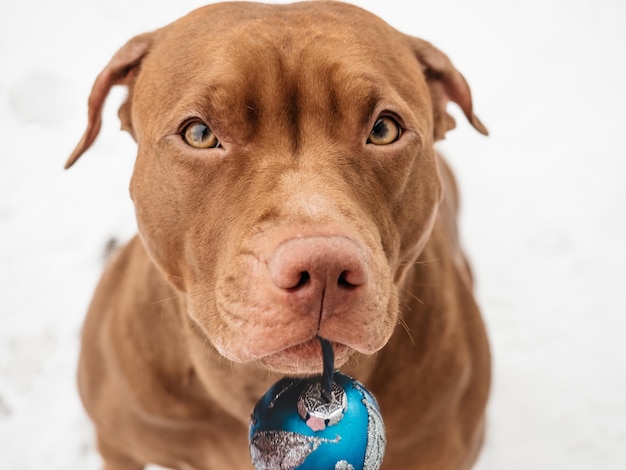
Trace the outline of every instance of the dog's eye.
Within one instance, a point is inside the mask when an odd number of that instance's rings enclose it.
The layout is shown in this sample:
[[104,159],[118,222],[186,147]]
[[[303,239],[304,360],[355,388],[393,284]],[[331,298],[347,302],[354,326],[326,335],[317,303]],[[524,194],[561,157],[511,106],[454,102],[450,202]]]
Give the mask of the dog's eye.
[[383,116],[377,120],[372,129],[367,142],[376,145],[388,145],[398,140],[401,135],[401,129],[398,123],[392,117]]
[[192,147],[202,149],[216,148],[221,147],[221,143],[210,128],[204,123],[200,121],[194,121],[185,126],[181,134],[182,137],[185,142]]

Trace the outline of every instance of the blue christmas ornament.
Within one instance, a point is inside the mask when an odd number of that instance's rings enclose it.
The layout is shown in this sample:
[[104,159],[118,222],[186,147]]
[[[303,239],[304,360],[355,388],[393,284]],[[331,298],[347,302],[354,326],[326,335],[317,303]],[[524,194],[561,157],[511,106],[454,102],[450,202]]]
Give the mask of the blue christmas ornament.
[[332,392],[328,391],[321,376],[301,379],[285,378],[273,385],[258,402],[252,414],[249,435],[251,457],[256,470],[377,470],[382,462],[386,442],[384,426],[378,405],[372,394],[359,382],[331,368],[328,379],[332,378]]

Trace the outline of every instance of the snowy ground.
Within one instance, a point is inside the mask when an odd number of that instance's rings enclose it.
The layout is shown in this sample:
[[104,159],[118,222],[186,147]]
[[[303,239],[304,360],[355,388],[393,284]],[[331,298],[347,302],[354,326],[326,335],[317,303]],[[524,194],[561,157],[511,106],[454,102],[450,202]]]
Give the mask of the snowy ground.
[[[624,114],[626,107],[626,3],[619,1],[528,0],[524,2],[479,0],[365,1],[356,2],[372,10],[403,31],[427,38],[447,52],[472,85],[477,113],[493,134],[483,139],[459,117],[459,127],[443,146],[457,172],[464,195],[463,227],[465,243],[477,271],[479,296],[490,331],[495,361],[495,380],[490,408],[488,442],[479,465],[479,470],[587,469],[620,470],[626,468],[626,300],[624,294],[626,279],[626,138]],[[74,382],[78,337],[84,312],[101,268],[103,247],[111,236],[126,239],[134,232],[133,211],[126,191],[134,158],[131,138],[117,131],[116,109],[123,93],[117,90],[107,106],[102,134],[95,147],[69,172],[62,171],[63,162],[84,130],[86,100],[93,78],[119,46],[132,36],[165,24],[201,4],[197,1],[131,0],[2,0],[0,16],[0,470],[96,470],[101,462],[93,450],[92,431],[79,403]]]

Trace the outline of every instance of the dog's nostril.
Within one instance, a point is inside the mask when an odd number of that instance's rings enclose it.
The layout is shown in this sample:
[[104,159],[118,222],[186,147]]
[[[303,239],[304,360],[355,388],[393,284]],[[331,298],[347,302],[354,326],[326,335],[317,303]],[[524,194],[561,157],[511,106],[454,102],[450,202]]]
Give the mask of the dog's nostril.
[[357,287],[357,285],[350,282],[348,277],[350,273],[347,271],[342,271],[338,279],[337,285],[341,288],[346,289],[352,289],[356,287]]
[[298,289],[303,287],[307,284],[308,284],[311,278],[311,277],[308,271],[304,271],[300,273],[300,276],[297,283],[292,289]]

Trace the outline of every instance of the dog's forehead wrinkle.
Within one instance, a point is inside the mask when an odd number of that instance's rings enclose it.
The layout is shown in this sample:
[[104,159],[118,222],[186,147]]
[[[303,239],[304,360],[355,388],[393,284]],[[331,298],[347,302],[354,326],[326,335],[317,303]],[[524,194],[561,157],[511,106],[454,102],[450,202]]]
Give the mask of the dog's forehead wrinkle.
[[[207,7],[193,14],[212,17],[219,16],[221,25],[211,28],[199,28],[196,22],[190,22],[180,35],[167,35],[168,49],[179,47],[181,35],[189,46],[183,60],[194,63],[197,76],[209,80],[213,77],[224,76],[237,87],[230,93],[231,101],[225,108],[233,109],[232,100],[237,96],[243,103],[240,107],[243,120],[254,122],[270,104],[280,105],[287,123],[297,123],[302,106],[302,96],[311,96],[311,90],[317,90],[315,97],[326,102],[324,106],[334,111],[330,115],[338,115],[343,108],[339,102],[349,100],[356,106],[368,98],[367,82],[374,86],[384,78],[379,76],[365,77],[367,71],[376,68],[368,66],[368,62],[393,59],[386,44],[379,44],[382,40],[371,41],[372,33],[358,28],[358,23],[378,28],[385,23],[355,7],[329,3],[321,13],[318,8],[301,5],[265,5],[247,4],[243,15],[239,14],[241,8],[232,5]],[[172,83],[181,82],[175,79],[186,67],[173,66],[169,69],[173,75]],[[345,14],[346,7],[356,16],[347,20]],[[209,53],[206,47],[199,47],[205,42],[211,45]],[[267,102],[262,104],[260,97],[265,97]],[[276,103],[276,94],[283,99]],[[298,147],[298,140],[294,138],[294,145]],[[364,64],[360,72],[358,64]],[[243,88],[245,98],[241,98]]]
[[[224,32],[225,39],[209,49],[191,46],[183,58],[175,59],[195,64],[192,68],[178,64],[170,64],[162,73],[167,76],[166,83],[153,83],[154,97],[188,111],[182,115],[195,114],[209,123],[222,142],[257,145],[261,140],[279,140],[296,158],[305,146],[307,140],[349,138],[356,140],[366,138],[369,132],[368,126],[387,95],[398,95],[393,75],[381,70],[379,59],[371,59],[372,48],[357,43],[332,47],[332,34],[325,38],[321,47],[309,37],[300,38],[301,32],[292,24],[269,33],[267,28],[243,34],[238,25],[235,32]],[[323,35],[328,27],[316,25],[312,37]],[[185,88],[171,89],[174,83],[186,83]],[[202,37],[192,39],[197,45],[204,41]],[[177,37],[168,37],[167,42],[174,42]],[[361,36],[357,42],[367,42]],[[170,43],[166,50],[176,47]],[[152,109],[149,102],[144,109]]]

